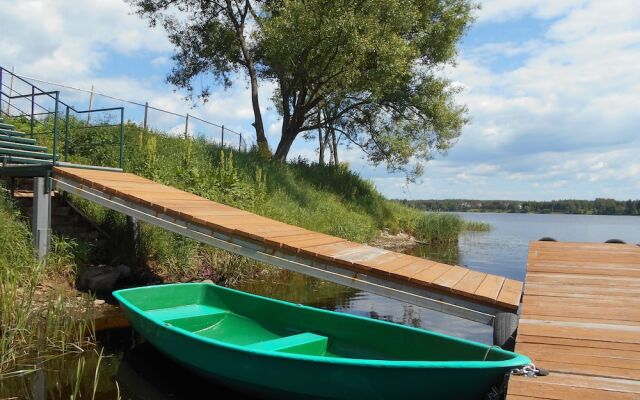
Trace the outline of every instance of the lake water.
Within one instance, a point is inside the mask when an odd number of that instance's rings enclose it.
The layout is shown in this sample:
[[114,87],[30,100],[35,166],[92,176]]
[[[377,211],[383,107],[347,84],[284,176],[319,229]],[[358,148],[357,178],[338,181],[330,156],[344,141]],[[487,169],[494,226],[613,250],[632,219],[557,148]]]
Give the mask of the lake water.
[[[468,220],[486,222],[492,226],[489,232],[471,232],[461,235],[458,245],[432,246],[421,246],[411,250],[412,254],[447,263],[463,265],[479,271],[496,274],[524,281],[529,242],[544,237],[552,237],[560,241],[604,242],[609,239],[616,238],[632,243],[640,243],[640,217],[548,214],[466,213],[459,213],[461,217]],[[254,282],[241,288],[255,293],[333,310],[387,320],[432,330],[487,343],[492,342],[492,328],[365,292],[351,289],[286,272],[278,281],[267,284]]]
[[[423,246],[412,250],[412,254],[447,263],[464,265],[480,271],[497,274],[520,280],[524,279],[529,242],[547,236],[563,241],[603,242],[614,237],[630,243],[640,243],[640,217],[478,213],[461,213],[461,218],[489,223],[492,228],[489,232],[466,233],[461,236],[458,245],[438,246]],[[255,282],[242,285],[240,289],[258,294],[327,309],[391,321],[479,341],[491,343],[491,327],[467,321],[357,290],[284,271],[268,282]],[[96,399],[114,399],[119,394],[122,399],[180,399],[203,398],[206,390],[206,398],[239,398],[237,394],[230,393],[223,388],[218,388],[174,364],[147,344],[139,344],[128,330],[104,333],[102,344],[108,356],[102,361]],[[4,382],[0,381],[0,397],[32,398],[37,400],[67,398],[73,389],[77,368],[77,358],[65,358],[38,373]],[[86,371],[82,376],[82,394],[91,394],[97,357],[91,352],[83,356]]]

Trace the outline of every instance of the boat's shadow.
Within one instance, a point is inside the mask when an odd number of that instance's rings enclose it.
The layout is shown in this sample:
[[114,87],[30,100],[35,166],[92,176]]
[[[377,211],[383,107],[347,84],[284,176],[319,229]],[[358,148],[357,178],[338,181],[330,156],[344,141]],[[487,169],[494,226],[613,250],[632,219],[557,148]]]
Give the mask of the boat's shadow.
[[191,399],[231,399],[248,400],[256,398],[237,392],[197,375],[168,358],[147,343],[143,343],[130,350],[125,351],[118,368],[115,378],[121,392],[122,399],[133,400],[168,400]]

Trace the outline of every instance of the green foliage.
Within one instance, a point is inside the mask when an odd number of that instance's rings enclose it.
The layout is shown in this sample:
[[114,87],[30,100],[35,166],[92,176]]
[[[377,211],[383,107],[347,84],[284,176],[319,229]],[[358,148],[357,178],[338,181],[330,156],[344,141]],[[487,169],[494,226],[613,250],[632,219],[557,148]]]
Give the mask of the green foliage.
[[4,374],[11,373],[21,361],[31,358],[45,358],[61,353],[80,350],[86,343],[85,335],[89,329],[81,317],[85,311],[77,302],[69,302],[62,291],[54,290],[45,299],[38,291],[38,286],[56,274],[72,274],[76,267],[76,258],[86,256],[85,252],[79,250],[77,243],[53,236],[52,249],[46,265],[39,263],[35,255],[27,222],[19,213],[10,200],[6,191],[0,186],[0,257],[0,381]]
[[[147,131],[129,122],[125,127],[126,171],[226,204],[294,225],[364,243],[373,241],[384,228],[393,233],[406,232],[425,242],[456,242],[459,233],[468,227],[458,217],[449,215],[427,214],[384,198],[375,188],[373,184],[350,171],[346,165],[326,166],[301,160],[287,165],[266,159],[258,148],[244,154],[208,142],[203,138],[187,139],[158,132]],[[142,249],[137,255],[129,239],[131,235],[125,216],[80,199],[73,200],[89,216],[111,234],[111,239],[102,251],[102,262],[150,265],[162,276],[175,280],[195,276],[210,268],[206,260],[218,259],[223,263],[234,262],[246,267],[249,275],[257,272],[250,270],[258,264],[211,254],[205,256],[205,246],[160,229],[145,225],[142,231]],[[119,132],[117,128],[71,130],[69,145],[70,161],[93,165],[117,166],[118,161],[118,148],[112,144]],[[233,279],[229,271],[238,271],[232,264],[215,265],[226,272],[216,276]],[[90,152],[84,145],[91,140],[94,147]]]
[[468,211],[487,212],[532,213],[596,214],[601,215],[640,215],[640,200],[630,200],[621,201],[603,198],[598,198],[594,200],[578,200],[570,199],[566,200],[536,201],[490,200],[447,199],[443,200],[401,200],[403,204],[427,211],[449,211],[464,212]]
[[[306,1],[286,0],[267,3],[258,35],[264,50],[265,75],[276,80],[278,87],[273,99],[283,118],[282,138],[275,154],[276,159],[285,160],[290,146],[299,133],[324,127],[337,129],[365,152],[373,164],[385,163],[390,170],[405,169],[412,159],[429,160],[434,152],[445,152],[459,135],[462,127],[466,122],[466,108],[454,104],[455,89],[440,73],[441,67],[454,61],[456,44],[470,23],[473,4],[466,0],[426,1],[368,0]],[[411,175],[419,175],[423,169],[416,165]],[[322,110],[322,120],[316,117]]]
[[[174,56],[175,66],[167,78],[171,83],[205,99],[210,95],[210,87],[201,85],[203,75],[229,86],[234,72],[242,71],[247,74],[251,90],[257,140],[262,154],[269,154],[258,98],[259,79],[273,82],[277,86],[272,102],[283,118],[281,137],[273,158],[285,162],[291,146],[299,135],[319,128],[338,129],[365,152],[373,164],[385,163],[389,169],[405,169],[412,160],[428,161],[434,152],[446,152],[466,122],[466,109],[454,102],[455,88],[441,74],[442,67],[454,63],[458,42],[472,21],[471,13],[477,6],[470,0],[333,0],[221,1],[176,0],[129,0],[140,16],[147,18],[152,25],[162,24],[177,51]],[[416,166],[411,173],[419,174],[422,167]]]

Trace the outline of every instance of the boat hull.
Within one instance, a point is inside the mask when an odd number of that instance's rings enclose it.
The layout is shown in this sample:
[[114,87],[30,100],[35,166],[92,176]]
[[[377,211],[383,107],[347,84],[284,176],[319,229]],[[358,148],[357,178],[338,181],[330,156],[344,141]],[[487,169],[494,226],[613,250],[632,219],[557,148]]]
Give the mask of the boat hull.
[[[408,327],[301,306],[247,294],[213,285],[208,288],[193,287],[206,293],[199,298],[206,300],[221,295],[229,304],[252,303],[258,312],[280,318],[295,318],[295,330],[315,332],[288,336],[294,338],[307,335],[305,344],[296,348],[289,346],[286,352],[265,350],[254,344],[237,344],[241,341],[252,342],[255,338],[244,338],[251,329],[240,330],[241,325],[235,326],[231,336],[226,336],[224,322],[214,322],[217,337],[232,338],[225,341],[200,336],[208,333],[211,328],[207,325],[199,330],[201,322],[193,317],[188,324],[180,322],[190,317],[170,318],[170,323],[158,318],[157,308],[150,312],[137,307],[136,302],[159,295],[150,291],[147,296],[127,296],[127,291],[153,290],[152,287],[125,290],[113,293],[121,303],[132,326],[157,349],[184,366],[211,379],[262,397],[277,398],[360,399],[479,399],[484,397],[491,387],[500,383],[505,373],[511,368],[529,362],[526,357],[466,341]],[[340,356],[306,354],[319,351],[315,347],[325,336],[337,344],[325,351],[341,354],[353,338],[354,332],[366,346],[380,351],[379,336],[387,334],[390,347],[402,347],[403,336],[409,342],[421,339],[414,336],[423,334],[425,340],[440,346],[447,345],[465,361],[455,361],[456,354],[450,354],[454,361],[440,360],[397,360],[395,356],[405,350],[389,351],[393,359],[362,359]],[[174,289],[179,286],[180,291],[189,285],[163,285],[156,290],[164,290],[164,303],[160,305],[164,318],[172,307],[164,307],[172,296],[180,297]],[[470,359],[470,352],[483,353],[497,360],[486,361]],[[277,330],[271,326],[271,318],[257,322],[268,329]],[[284,339],[277,337],[259,343],[280,343]],[[432,347],[436,358],[441,358],[442,348]],[[321,323],[332,322],[327,329],[314,323]],[[343,329],[347,338],[338,336]],[[242,312],[241,304],[236,312]]]

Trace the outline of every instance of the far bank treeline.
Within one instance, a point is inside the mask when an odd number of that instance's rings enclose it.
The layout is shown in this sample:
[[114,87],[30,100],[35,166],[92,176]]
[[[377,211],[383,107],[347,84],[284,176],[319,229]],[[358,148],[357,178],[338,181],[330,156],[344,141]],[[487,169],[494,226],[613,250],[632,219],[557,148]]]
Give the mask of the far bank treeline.
[[470,212],[497,212],[520,213],[543,213],[583,214],[606,215],[640,215],[640,200],[631,200],[621,201],[604,198],[598,198],[594,200],[578,200],[528,201],[500,200],[479,200],[457,199],[433,200],[397,200],[403,204],[427,211]]

